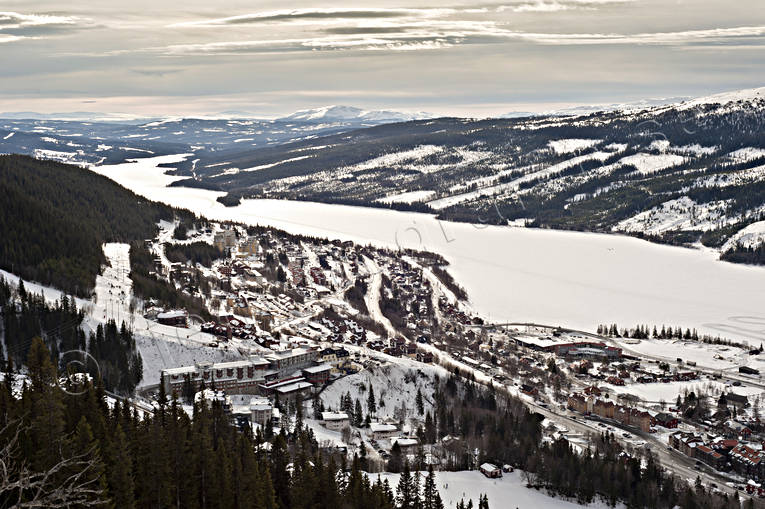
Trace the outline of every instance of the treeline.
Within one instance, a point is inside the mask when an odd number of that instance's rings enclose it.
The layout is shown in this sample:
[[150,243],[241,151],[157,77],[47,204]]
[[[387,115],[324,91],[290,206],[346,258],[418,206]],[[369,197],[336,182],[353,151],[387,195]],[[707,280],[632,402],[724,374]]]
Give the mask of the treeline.
[[457,299],[466,300],[468,296],[466,290],[456,282],[451,274],[440,265],[433,265],[431,269],[433,273],[445,287],[449,289],[454,294]]
[[110,241],[124,242],[152,237],[156,231],[158,220],[172,220],[175,214],[190,215],[140,197],[107,178],[80,167],[18,155],[0,156],[0,243],[0,268],[15,273],[23,278],[54,286],[68,293],[83,297],[89,296],[94,287],[96,276],[105,260],[101,245]]
[[[118,328],[115,320],[109,320],[105,326],[100,325],[87,336],[83,329],[85,314],[76,304],[75,299],[64,294],[55,304],[48,304],[43,297],[26,291],[22,280],[16,289],[0,277],[0,338],[4,339],[6,355],[13,365],[20,366],[26,359],[35,337],[42,338],[57,364],[63,369],[68,363],[75,363],[94,376],[100,376],[108,390],[130,395],[142,378],[142,360],[137,350],[132,332],[124,323]],[[0,342],[0,354],[2,354],[2,342]]]
[[684,328],[677,326],[675,327],[662,325],[660,330],[654,325],[652,329],[647,325],[639,325],[631,329],[621,328],[615,323],[610,325],[598,325],[596,332],[601,335],[617,338],[648,339],[680,339],[698,341],[709,344],[724,345],[732,346],[742,348],[747,348],[746,344],[731,341],[731,340],[719,336],[703,335],[699,335],[696,329]]
[[362,314],[369,315],[369,311],[365,301],[365,297],[368,288],[368,284],[360,279],[356,279],[353,286],[347,289],[344,295],[349,304],[359,311]]
[[98,325],[95,334],[91,333],[88,347],[88,351],[97,362],[97,369],[93,375],[101,377],[106,388],[114,392],[127,395],[132,394],[143,375],[143,364],[141,356],[137,350],[132,331],[128,329],[124,323],[118,328],[115,321],[112,319],[107,321],[106,325]]
[[215,260],[222,258],[225,255],[218,248],[203,241],[199,241],[187,244],[175,244],[167,243],[163,244],[166,256],[172,262],[186,263],[190,262],[194,265],[199,264],[209,268]]
[[749,247],[737,246],[721,254],[721,260],[737,263],[756,265],[765,265],[765,241],[756,247]]

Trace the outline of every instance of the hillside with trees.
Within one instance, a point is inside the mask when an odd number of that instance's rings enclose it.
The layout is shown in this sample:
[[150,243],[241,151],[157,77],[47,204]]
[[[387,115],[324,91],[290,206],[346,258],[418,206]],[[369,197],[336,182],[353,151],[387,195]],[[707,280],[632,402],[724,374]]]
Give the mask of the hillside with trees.
[[94,287],[96,276],[105,260],[101,247],[104,242],[126,242],[154,237],[160,219],[171,220],[177,215],[191,215],[140,197],[106,178],[80,167],[49,161],[43,161],[24,156],[0,156],[0,195],[4,196],[0,204],[0,268],[14,273],[25,279],[56,287],[76,296],[88,296]]

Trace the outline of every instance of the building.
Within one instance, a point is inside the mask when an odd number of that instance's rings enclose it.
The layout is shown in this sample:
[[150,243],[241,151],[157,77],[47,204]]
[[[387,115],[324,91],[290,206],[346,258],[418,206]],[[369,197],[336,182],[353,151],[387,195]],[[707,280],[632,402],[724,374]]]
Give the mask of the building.
[[725,466],[726,460],[724,456],[705,445],[700,445],[695,448],[695,458],[709,465],[717,470],[723,470]]
[[165,312],[158,313],[156,317],[159,323],[165,325],[179,327],[187,327],[187,312],[184,310],[173,310]]
[[756,480],[762,479],[765,465],[762,458],[764,454],[762,450],[756,450],[743,444],[739,444],[731,450],[729,454],[729,460],[733,468],[737,473]]
[[478,468],[486,477],[491,478],[502,478],[502,469],[493,464],[489,463],[484,463]]
[[391,440],[391,445],[398,444],[399,447],[402,453],[407,454],[414,454],[419,446],[419,442],[416,438],[398,437],[392,437]]
[[332,368],[327,364],[321,364],[316,366],[311,366],[302,370],[303,375],[306,380],[315,386],[321,386],[328,382],[330,373]]
[[269,362],[262,358],[252,357],[247,360],[219,363],[201,362],[191,366],[163,369],[162,373],[166,393],[180,395],[184,386],[188,381],[194,391],[198,391],[203,384],[207,387],[234,393],[257,393],[261,383],[276,377],[276,372],[269,369]]
[[277,371],[279,377],[287,376],[304,368],[311,366],[318,357],[319,351],[314,348],[295,348],[297,349],[279,351],[266,355],[264,358],[270,362],[270,369]]
[[609,346],[604,343],[596,342],[577,342],[571,343],[555,344],[545,348],[545,350],[551,350],[560,356],[569,358],[586,359],[601,359],[614,360],[622,357],[622,351],[620,348]]
[[613,419],[615,415],[615,411],[616,405],[610,401],[606,401],[598,399],[594,402],[593,407],[592,413],[601,417],[606,418]]
[[731,404],[738,407],[748,407],[749,405],[748,399],[746,395],[741,395],[733,393],[727,393],[726,396],[727,401]]
[[313,387],[311,383],[304,381],[300,381],[278,387],[276,391],[280,398],[303,398],[310,392]]
[[233,229],[229,229],[219,232],[215,233],[213,243],[216,248],[222,251],[228,248],[233,248],[237,242],[237,238],[236,233]]
[[318,353],[315,349],[296,349],[276,352],[263,358],[254,356],[247,360],[219,363],[201,362],[194,365],[162,370],[166,392],[180,394],[187,379],[195,392],[203,385],[231,393],[254,394],[260,393],[271,394],[276,388],[274,384],[284,382],[292,383],[299,382],[322,384],[329,378],[329,367],[320,366],[310,370],[307,377],[303,376],[302,370],[311,366]]
[[372,437],[376,440],[390,438],[398,434],[398,429],[395,425],[376,422],[370,423],[370,429],[372,433]]
[[654,418],[655,424],[662,426],[666,428],[671,429],[677,428],[678,424],[678,419],[674,416],[668,413],[664,412],[659,412]]
[[250,404],[251,422],[259,425],[265,427],[267,422],[271,420],[273,413],[273,407],[270,401],[267,398],[259,397],[250,399]]
[[254,236],[249,236],[239,247],[239,253],[245,253],[249,255],[254,255],[258,254],[260,246],[258,238]]
[[342,429],[350,426],[350,419],[347,413],[327,412],[322,412],[322,424],[328,429],[334,431],[341,431]]
[[198,392],[194,395],[194,400],[197,405],[204,403],[208,408],[216,401],[221,404],[222,407],[226,413],[230,413],[232,409],[231,399],[222,391],[215,391],[210,389],[206,389]]
[[572,393],[568,398],[567,404],[567,408],[578,413],[584,414],[588,413],[587,404],[586,398],[582,395],[577,393]]

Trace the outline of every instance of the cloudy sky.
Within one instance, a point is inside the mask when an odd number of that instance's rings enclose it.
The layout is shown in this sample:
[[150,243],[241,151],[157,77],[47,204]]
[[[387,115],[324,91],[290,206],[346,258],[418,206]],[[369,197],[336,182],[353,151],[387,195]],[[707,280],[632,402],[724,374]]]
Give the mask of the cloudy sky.
[[268,117],[326,104],[346,104],[369,108],[480,116],[518,111],[539,111],[569,105],[620,103],[662,97],[694,96],[729,90],[765,86],[765,7],[760,0],[535,0],[428,2],[423,0],[328,2],[157,0],[108,1],[100,0],[0,0],[0,111],[70,112],[75,111],[121,112],[139,115],[188,115],[241,110]]

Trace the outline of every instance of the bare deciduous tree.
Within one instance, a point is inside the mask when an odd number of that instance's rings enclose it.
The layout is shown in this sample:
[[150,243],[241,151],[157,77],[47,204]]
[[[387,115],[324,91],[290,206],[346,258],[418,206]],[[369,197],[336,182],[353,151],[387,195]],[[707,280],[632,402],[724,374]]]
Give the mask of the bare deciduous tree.
[[12,508],[39,508],[104,507],[108,502],[97,476],[93,475],[97,470],[97,464],[89,451],[82,454],[66,457],[63,453],[60,460],[46,471],[38,472],[32,471],[26,461],[21,458],[18,449],[20,437],[24,431],[24,427],[19,420],[7,423],[0,431],[0,435],[8,439],[0,449],[0,499],[6,500]]

